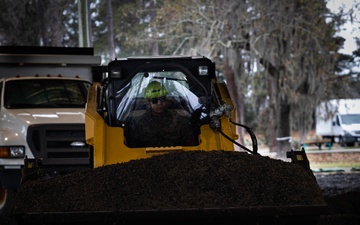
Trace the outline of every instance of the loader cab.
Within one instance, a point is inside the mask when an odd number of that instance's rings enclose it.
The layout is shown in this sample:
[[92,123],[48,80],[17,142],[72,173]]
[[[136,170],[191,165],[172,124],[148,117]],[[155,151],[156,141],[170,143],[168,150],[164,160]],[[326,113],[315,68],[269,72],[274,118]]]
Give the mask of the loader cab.
[[211,108],[211,82],[215,75],[214,64],[209,60],[205,58],[181,57],[168,59],[166,58],[130,58],[112,61],[108,66],[108,76],[107,87],[104,91],[108,118],[107,122],[110,127],[121,127],[124,129],[125,143],[126,145],[127,125],[128,121],[135,119],[143,114],[149,107],[144,95],[144,91],[146,87],[150,82],[155,81],[161,82],[166,88],[168,92],[167,97],[169,104],[168,108],[183,116],[187,117],[191,123],[192,132],[198,136],[200,132],[200,127],[204,124],[209,123],[209,116]]

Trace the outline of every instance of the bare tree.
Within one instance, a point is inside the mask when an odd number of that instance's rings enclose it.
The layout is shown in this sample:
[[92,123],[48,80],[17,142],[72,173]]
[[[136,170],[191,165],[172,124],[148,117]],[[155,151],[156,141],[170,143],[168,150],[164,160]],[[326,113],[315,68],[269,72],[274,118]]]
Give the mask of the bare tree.
[[[263,89],[260,95],[261,100],[253,98],[252,103],[258,115],[258,126],[266,129],[268,143],[271,151],[276,151],[279,157],[285,157],[285,152],[291,149],[290,139],[293,128],[301,131],[303,139],[313,123],[313,111],[320,100],[330,96],[332,90],[338,80],[335,76],[334,67],[338,56],[337,51],[341,46],[334,37],[337,24],[333,23],[327,23],[325,19],[331,17],[324,1],[313,0],[241,1],[226,0],[222,1],[208,0],[180,0],[176,1],[166,0],[156,2],[156,15],[153,9],[152,0],[147,1],[136,1],[129,4],[123,4],[121,12],[125,17],[121,21],[120,29],[115,35],[117,39],[126,41],[126,48],[132,46],[142,52],[154,52],[152,43],[157,42],[159,54],[199,55],[208,57],[214,60],[220,73],[225,75],[227,84],[237,111],[238,122],[246,124],[245,117],[247,97],[249,92],[254,93],[254,87]],[[130,21],[130,16],[140,23],[133,27],[127,27],[123,20]]]
[[310,0],[304,1],[288,1],[284,0],[272,1],[241,1],[183,0],[174,2],[170,1],[163,5],[162,9],[158,11],[159,19],[163,19],[162,30],[166,34],[162,40],[168,50],[176,48],[174,52],[188,53],[207,56],[218,62],[219,68],[224,68],[228,86],[233,96],[234,101],[240,114],[238,118],[243,118],[242,108],[238,106],[244,104],[243,97],[248,91],[247,87],[256,69],[267,72],[268,77],[264,81],[268,89],[268,133],[271,151],[276,151],[279,157],[285,157],[285,152],[290,149],[291,125],[296,122],[304,133],[311,126],[313,109],[327,93],[328,89],[332,84],[328,78],[334,75],[333,65],[336,59],[337,46],[333,38],[335,30],[332,25],[325,22],[325,17],[328,12],[325,1]]

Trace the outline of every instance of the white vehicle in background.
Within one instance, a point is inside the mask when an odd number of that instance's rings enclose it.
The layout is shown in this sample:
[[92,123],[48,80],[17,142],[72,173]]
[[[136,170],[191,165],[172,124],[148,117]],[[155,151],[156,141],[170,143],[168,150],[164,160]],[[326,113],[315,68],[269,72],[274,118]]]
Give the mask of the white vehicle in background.
[[96,67],[100,66],[101,58],[93,55],[93,48],[30,47],[8,47],[0,46],[0,214],[6,213],[21,181],[25,159],[34,160],[41,160],[44,169],[42,174],[49,177],[76,171],[89,167],[89,150],[85,140],[85,118],[84,114],[88,88],[91,84],[93,71]]
[[324,138],[330,138],[334,143],[338,143],[342,146],[353,146],[357,143],[360,143],[360,99],[334,99],[326,102],[323,102],[317,107],[316,112],[316,135],[320,136]]

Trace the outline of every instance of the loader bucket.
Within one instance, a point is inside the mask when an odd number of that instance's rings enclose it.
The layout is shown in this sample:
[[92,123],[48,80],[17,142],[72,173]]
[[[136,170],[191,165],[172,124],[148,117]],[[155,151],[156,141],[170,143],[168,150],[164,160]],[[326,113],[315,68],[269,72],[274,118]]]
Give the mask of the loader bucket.
[[102,224],[106,225],[137,224],[152,222],[159,224],[188,224],[199,220],[201,224],[297,224],[316,225],[320,216],[327,208],[321,190],[309,170],[295,163],[286,162],[248,153],[217,151],[207,152],[197,151],[189,152],[179,151],[151,157],[146,159],[130,161],[126,163],[110,165],[78,172],[46,180],[29,181],[23,184],[17,193],[12,212],[20,225],[43,224],[49,225]]
[[15,215],[19,225],[45,224],[52,225],[76,225],[80,224],[95,225],[102,224],[106,225],[137,224],[152,222],[159,224],[188,224],[195,221],[201,221],[202,224],[242,224],[246,225],[265,224],[299,224],[316,225],[321,214],[325,211],[326,205],[314,205],[310,206],[294,206],[272,207],[271,206],[261,207],[227,208],[190,209],[168,210],[121,211],[75,212],[57,212],[35,213],[29,213],[21,215]]

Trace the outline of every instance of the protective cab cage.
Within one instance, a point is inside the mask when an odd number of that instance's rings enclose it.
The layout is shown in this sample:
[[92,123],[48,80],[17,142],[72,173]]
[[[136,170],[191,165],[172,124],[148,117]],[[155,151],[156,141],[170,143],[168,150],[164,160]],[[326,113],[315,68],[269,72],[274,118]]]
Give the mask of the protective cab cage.
[[169,109],[174,110],[178,113],[183,115],[188,116],[195,134],[199,134],[201,125],[206,124],[210,122],[210,110],[217,105],[213,98],[214,87],[211,81],[215,82],[215,64],[209,59],[202,57],[154,57],[150,58],[134,57],[123,59],[117,59],[109,63],[107,68],[108,76],[102,80],[103,85],[97,87],[103,89],[99,92],[97,111],[104,117],[107,124],[112,127],[122,127],[126,130],[127,121],[142,114],[147,108],[146,100],[144,97],[144,88],[152,81],[157,81],[163,84],[168,91]]

